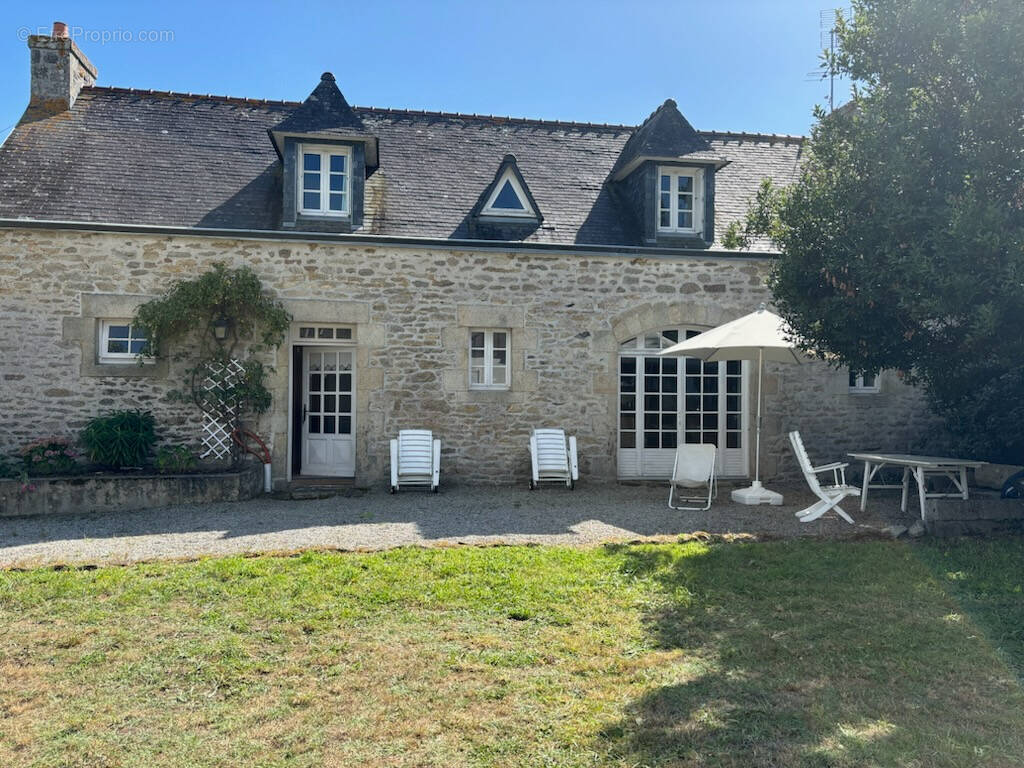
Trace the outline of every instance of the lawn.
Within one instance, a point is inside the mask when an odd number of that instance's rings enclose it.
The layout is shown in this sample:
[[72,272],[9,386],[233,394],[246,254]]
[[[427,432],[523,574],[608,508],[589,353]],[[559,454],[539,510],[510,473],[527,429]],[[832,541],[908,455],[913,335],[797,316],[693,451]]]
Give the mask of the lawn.
[[384,553],[212,559],[192,563],[0,573],[0,766],[17,766],[787,766],[1008,766],[1024,764],[1022,541],[913,545],[880,541],[846,543],[809,541],[618,546],[590,550],[526,547],[397,550]]

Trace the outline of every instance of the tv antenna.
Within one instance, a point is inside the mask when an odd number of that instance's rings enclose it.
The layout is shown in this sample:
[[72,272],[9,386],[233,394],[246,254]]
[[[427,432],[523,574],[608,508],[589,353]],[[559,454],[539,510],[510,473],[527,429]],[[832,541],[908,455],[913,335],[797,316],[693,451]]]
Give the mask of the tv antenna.
[[836,19],[838,14],[848,20],[852,20],[852,9],[842,7],[819,10],[819,45],[821,50],[829,52],[830,59],[827,64],[818,69],[808,73],[808,81],[829,80],[828,103],[830,113],[835,110],[835,82],[837,74],[831,60],[835,53],[837,44],[837,36]]

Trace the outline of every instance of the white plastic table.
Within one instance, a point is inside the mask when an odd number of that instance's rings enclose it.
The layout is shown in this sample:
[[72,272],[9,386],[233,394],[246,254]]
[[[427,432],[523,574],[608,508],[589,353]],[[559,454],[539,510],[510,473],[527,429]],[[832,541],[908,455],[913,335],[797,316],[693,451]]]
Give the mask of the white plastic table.
[[[878,484],[871,485],[871,481],[879,470],[886,465],[903,466],[901,511],[906,512],[908,503],[909,479],[912,473],[917,483],[922,520],[924,519],[926,498],[957,498],[968,499],[967,469],[984,465],[986,462],[945,457],[919,456],[904,454],[872,453],[848,453],[852,459],[864,462],[864,475],[860,506],[862,513],[866,508],[869,488],[892,488],[897,486]],[[942,475],[951,480],[957,489],[958,493],[928,493],[926,487],[926,475]]]

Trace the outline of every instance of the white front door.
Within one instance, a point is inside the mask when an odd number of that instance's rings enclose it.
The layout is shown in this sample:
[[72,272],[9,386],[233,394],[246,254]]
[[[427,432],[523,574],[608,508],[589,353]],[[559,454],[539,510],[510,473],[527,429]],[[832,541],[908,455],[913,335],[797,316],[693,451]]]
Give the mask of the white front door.
[[354,351],[336,347],[305,347],[303,351],[303,395],[301,475],[354,477],[355,452],[354,437]]

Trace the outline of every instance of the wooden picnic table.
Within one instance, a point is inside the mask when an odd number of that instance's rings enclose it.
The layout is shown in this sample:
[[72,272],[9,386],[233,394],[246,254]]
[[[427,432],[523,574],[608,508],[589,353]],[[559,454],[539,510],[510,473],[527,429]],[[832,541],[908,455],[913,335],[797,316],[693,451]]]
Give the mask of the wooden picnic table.
[[[864,475],[860,506],[862,513],[866,508],[869,488],[892,488],[901,486],[870,483],[880,469],[887,465],[903,467],[901,511],[907,512],[909,485],[909,479],[912,474],[917,482],[922,521],[924,519],[926,498],[957,498],[968,499],[967,469],[983,466],[987,462],[945,457],[921,456],[906,454],[872,453],[848,453],[852,459],[864,462]],[[927,493],[926,480],[928,475],[941,475],[951,480],[957,489],[957,493]]]

